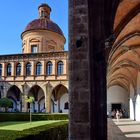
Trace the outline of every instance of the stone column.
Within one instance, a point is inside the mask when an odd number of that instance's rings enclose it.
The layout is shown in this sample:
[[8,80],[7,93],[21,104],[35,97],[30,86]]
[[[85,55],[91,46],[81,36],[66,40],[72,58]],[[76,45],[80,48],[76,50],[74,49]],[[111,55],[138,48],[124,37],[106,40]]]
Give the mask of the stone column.
[[47,113],[51,113],[51,95],[52,91],[50,87],[46,87],[45,96],[45,108]]
[[60,106],[60,99],[58,99],[58,111],[59,113],[61,109]]
[[20,62],[21,64],[21,75],[25,76],[25,71],[26,69],[25,62]]
[[112,33],[113,32],[114,20],[117,8],[118,5],[120,1],[118,0],[88,0],[88,17],[89,21],[88,25],[89,29],[89,53],[90,71],[89,69],[90,77],[90,127],[90,139],[95,140],[99,140],[104,139],[102,140],[107,140],[107,105],[106,100],[107,102],[106,95],[106,91],[107,87],[106,82],[106,71],[107,65],[106,61],[107,55],[105,44],[107,38],[109,41],[114,40]]
[[31,75],[36,75],[36,66],[35,61],[30,61],[31,65]]
[[47,95],[45,101],[45,105],[46,111],[47,113],[51,113],[51,106],[50,97],[51,96]]
[[135,89],[134,97],[132,98],[133,106],[133,110],[134,112],[133,111],[134,115],[134,121],[136,121],[136,101],[137,93]]
[[11,63],[12,69],[11,75],[14,76],[15,76],[15,66],[14,62]]
[[21,108],[21,106],[20,101],[17,101],[17,108],[19,112]]
[[6,61],[3,66],[3,73],[4,71],[3,76],[6,77],[7,75],[7,66]]
[[25,102],[25,95],[22,95],[22,112],[27,112],[27,102]]
[[42,69],[41,73],[42,75],[46,75],[46,68],[45,61],[41,61],[42,65]]
[[56,70],[55,61],[55,60],[50,61],[52,62],[52,75],[56,75],[55,70],[56,72],[55,68]]
[[105,9],[104,1],[102,0],[98,0],[91,1],[89,0],[89,10],[88,8],[89,15],[88,15],[90,20],[89,25],[89,50],[90,73],[90,127],[91,125],[90,132],[90,140],[92,137],[92,140],[101,140],[99,139],[107,140],[107,112],[106,105],[107,107],[106,98],[106,70],[107,64],[106,66],[105,46],[105,30],[104,25],[105,25],[104,21],[105,13],[104,15],[105,10],[104,7]]
[[69,0],[69,61],[69,97],[70,103],[69,116],[70,120],[69,131],[69,140],[107,140],[107,121],[106,98],[106,70],[107,64],[106,66],[105,45],[105,39],[112,33],[113,27],[113,23],[115,15],[115,11],[119,2],[118,0],[81,0],[83,1],[75,0]]
[[6,63],[2,63],[2,76],[5,76],[5,70],[6,72],[5,64]]
[[59,112],[58,109],[58,100],[56,101],[54,101],[54,111],[55,113]]
[[87,1],[85,0],[80,1],[76,0],[69,0],[69,52],[69,97],[70,103],[69,116],[70,120],[69,129],[69,140],[90,140],[90,95],[89,76],[89,58],[88,37],[88,10]]
[[27,102],[25,100],[25,96],[27,95],[28,91],[28,86],[25,82],[22,86],[22,93],[21,97],[22,107],[22,112],[27,112]]
[[38,101],[35,101],[35,109],[37,113],[38,111],[38,105],[39,107]]

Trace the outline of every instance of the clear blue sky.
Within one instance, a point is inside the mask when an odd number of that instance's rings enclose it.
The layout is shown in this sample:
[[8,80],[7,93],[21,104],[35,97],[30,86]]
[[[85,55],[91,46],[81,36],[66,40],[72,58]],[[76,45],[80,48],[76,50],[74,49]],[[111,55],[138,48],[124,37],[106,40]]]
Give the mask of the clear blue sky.
[[38,6],[42,3],[46,2],[52,9],[51,16],[51,20],[52,20],[59,25],[59,26],[62,30],[66,38],[65,50],[69,49],[68,48],[68,0],[0,0],[0,45],[0,55],[5,54],[14,54],[21,53],[21,46],[22,42],[20,36],[21,34],[24,30],[27,24],[34,19],[38,18]]

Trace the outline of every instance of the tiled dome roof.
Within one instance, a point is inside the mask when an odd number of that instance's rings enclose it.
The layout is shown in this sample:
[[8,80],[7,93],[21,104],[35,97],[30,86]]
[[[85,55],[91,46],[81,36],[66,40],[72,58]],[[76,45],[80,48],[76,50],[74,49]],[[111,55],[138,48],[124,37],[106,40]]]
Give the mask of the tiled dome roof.
[[50,20],[51,19],[43,18],[39,18],[41,19],[36,19],[30,22],[26,27],[24,32],[31,30],[35,30],[40,29],[49,30],[57,33],[64,36],[62,31],[58,25]]

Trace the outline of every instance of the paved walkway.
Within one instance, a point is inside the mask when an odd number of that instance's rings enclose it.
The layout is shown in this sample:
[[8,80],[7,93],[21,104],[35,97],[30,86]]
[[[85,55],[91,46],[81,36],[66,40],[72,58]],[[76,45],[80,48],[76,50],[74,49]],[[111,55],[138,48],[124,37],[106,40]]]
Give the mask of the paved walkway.
[[140,140],[140,122],[136,121],[133,121],[129,119],[120,119],[118,123],[116,119],[111,120],[113,119],[108,119],[108,140]]

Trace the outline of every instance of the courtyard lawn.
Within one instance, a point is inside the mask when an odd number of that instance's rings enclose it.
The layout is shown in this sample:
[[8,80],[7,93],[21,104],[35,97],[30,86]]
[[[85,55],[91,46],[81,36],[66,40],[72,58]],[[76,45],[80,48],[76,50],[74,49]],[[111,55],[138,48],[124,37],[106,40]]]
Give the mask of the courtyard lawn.
[[23,130],[32,128],[44,125],[52,124],[58,122],[62,122],[62,120],[55,120],[57,121],[53,120],[55,121],[51,120],[46,120],[48,121],[35,121],[31,122],[31,125],[29,121],[27,122],[28,121],[22,122],[24,121],[20,122],[0,122],[0,130],[12,130],[23,131]]
[[[47,140],[52,140],[54,136],[56,140],[57,134],[58,136],[61,130],[62,136],[63,136],[63,133],[67,135],[67,130],[68,120],[48,120],[46,121],[33,121],[30,125],[30,122],[24,121],[20,121],[0,122],[0,140],[13,140],[22,138],[25,139],[30,139],[35,137],[44,138],[46,136],[47,138],[52,137],[52,139],[51,138]],[[63,139],[65,138],[61,138]]]

